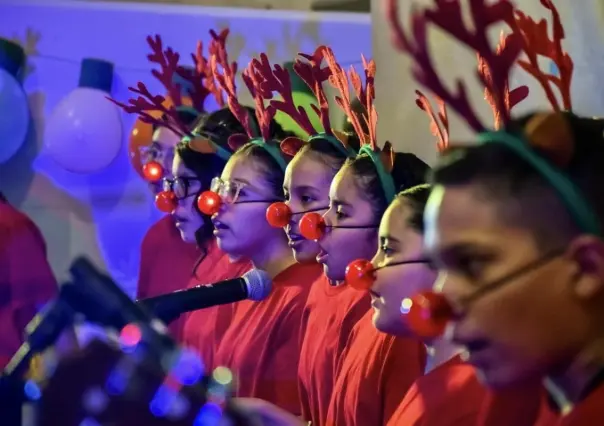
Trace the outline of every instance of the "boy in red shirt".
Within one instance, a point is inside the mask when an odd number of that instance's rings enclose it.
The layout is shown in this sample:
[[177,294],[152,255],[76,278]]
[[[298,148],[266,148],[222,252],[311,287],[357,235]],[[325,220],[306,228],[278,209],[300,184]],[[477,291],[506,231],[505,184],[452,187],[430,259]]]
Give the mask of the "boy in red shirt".
[[[574,425],[599,425],[604,412],[604,387],[602,383],[604,360],[601,307],[604,302],[604,246],[602,228],[604,213],[600,187],[604,179],[604,126],[600,121],[562,112],[560,105],[554,104],[555,111],[532,113],[518,120],[506,121],[504,131],[479,133],[479,146],[458,149],[437,167],[434,176],[435,186],[426,214],[426,246],[444,274],[443,291],[455,314],[451,322],[450,335],[454,342],[464,348],[467,361],[478,369],[480,378],[492,389],[505,389],[543,378],[551,401],[542,418],[545,424]],[[564,90],[564,109],[570,109],[570,98]]]

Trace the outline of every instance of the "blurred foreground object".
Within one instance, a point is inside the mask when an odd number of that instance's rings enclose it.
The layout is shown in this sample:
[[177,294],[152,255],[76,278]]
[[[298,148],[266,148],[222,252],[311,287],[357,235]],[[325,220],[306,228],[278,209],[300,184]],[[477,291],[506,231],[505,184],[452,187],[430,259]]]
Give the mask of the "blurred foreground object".
[[[71,266],[72,280],[62,285],[59,297],[29,323],[27,330],[27,339],[5,369],[2,381],[14,408],[13,398],[33,402],[37,413],[36,425],[122,425],[127,426],[164,424],[185,425],[212,425],[216,424],[247,425],[251,424],[229,407],[229,398],[234,381],[233,376],[228,369],[220,368],[208,376],[198,356],[192,352],[180,349],[166,333],[166,327],[134,303],[110,278],[99,271],[87,259],[79,258]],[[44,381],[23,380],[32,357],[54,344],[63,331],[80,318],[106,327],[109,331],[105,342],[95,341],[81,350],[75,351],[62,358]],[[4,402],[1,409],[8,408]]]

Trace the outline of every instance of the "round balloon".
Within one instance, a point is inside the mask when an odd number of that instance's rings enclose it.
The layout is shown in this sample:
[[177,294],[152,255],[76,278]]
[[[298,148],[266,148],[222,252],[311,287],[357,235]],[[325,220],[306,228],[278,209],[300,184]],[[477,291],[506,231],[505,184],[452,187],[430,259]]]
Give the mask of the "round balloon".
[[110,165],[119,153],[122,141],[122,127],[119,111],[115,105],[107,101],[105,92],[91,88],[81,87],[74,90],[61,101],[51,114],[46,126],[44,142],[46,152],[63,168],[74,173],[92,173],[100,171]]
[[[128,154],[131,164],[137,173],[144,179],[143,166],[141,154],[141,148],[149,147],[151,145],[153,137],[153,127],[151,124],[143,122],[140,118],[137,118],[130,133],[128,150]],[[167,96],[162,106],[169,109],[173,104],[172,100]],[[182,102],[183,105],[192,106],[192,100],[188,97],[183,97]],[[161,116],[162,112],[154,111],[149,114],[158,120]]]
[[5,162],[12,158],[25,141],[28,129],[30,117],[27,97],[18,81],[6,71],[0,68],[0,164]]

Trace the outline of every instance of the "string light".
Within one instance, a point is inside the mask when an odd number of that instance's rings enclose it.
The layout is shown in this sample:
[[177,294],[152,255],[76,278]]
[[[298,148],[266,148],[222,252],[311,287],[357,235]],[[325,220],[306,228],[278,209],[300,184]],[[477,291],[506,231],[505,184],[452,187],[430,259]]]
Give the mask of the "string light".
[[[50,61],[61,62],[75,65],[79,67],[82,59],[74,59],[51,55],[43,54],[34,54],[27,57],[30,59],[40,59]],[[115,65],[115,70],[118,71],[146,74],[146,75],[150,74],[151,67],[146,68],[142,67],[134,67]],[[347,66],[362,65],[362,61],[358,60],[354,60],[350,61],[339,62],[343,67]]]

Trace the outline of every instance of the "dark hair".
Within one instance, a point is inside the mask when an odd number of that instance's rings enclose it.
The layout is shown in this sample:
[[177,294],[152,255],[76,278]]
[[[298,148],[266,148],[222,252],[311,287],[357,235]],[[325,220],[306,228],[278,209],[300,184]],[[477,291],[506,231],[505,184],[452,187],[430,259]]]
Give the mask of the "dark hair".
[[[238,149],[234,156],[243,156],[247,157],[252,161],[256,162],[264,175],[265,180],[276,199],[284,199],[283,184],[285,172],[277,162],[273,156],[265,149],[261,146],[254,143],[248,143],[239,149]],[[287,162],[288,158],[282,154],[276,141],[270,141],[269,143],[273,145],[277,153]]]
[[[387,208],[389,203],[378,175],[376,166],[369,155],[363,154],[347,160],[344,166],[350,168],[355,178],[356,182],[365,198],[372,203],[374,213],[379,220]],[[397,191],[407,189],[425,183],[429,167],[426,163],[413,154],[409,153],[395,153],[394,165],[391,174]]]
[[[272,156],[268,152],[267,150],[254,143],[247,143],[237,150],[233,156],[233,158],[237,156],[244,156],[249,157],[257,162],[265,175],[265,179],[276,198],[284,198],[283,189],[284,171]],[[286,131],[273,119],[270,124],[270,133],[272,140],[267,143],[275,146],[275,151],[281,154],[278,143],[286,137],[295,135],[294,133]],[[255,115],[255,111],[253,108],[245,107],[254,121],[257,128],[258,124]],[[232,133],[245,133],[245,131],[239,122],[236,123],[239,127],[240,131]],[[286,160],[285,155],[282,159]]]
[[423,215],[431,190],[431,186],[428,184],[420,184],[422,185],[415,186],[398,193],[395,200],[403,201],[411,210],[411,214],[407,221],[412,228],[421,233],[424,233],[424,226]]
[[[524,226],[533,232],[539,245],[544,248],[566,243],[581,230],[556,191],[536,169],[509,148],[498,142],[454,149],[442,158],[433,172],[431,180],[435,183],[449,186],[475,184],[483,198],[500,202],[500,218],[513,220],[514,224]],[[574,137],[574,151],[572,159],[564,171],[566,175],[580,191],[602,222],[604,215],[604,197],[602,197],[602,185],[604,181],[604,121],[600,119],[582,118],[570,113],[565,113]],[[509,133],[523,137],[525,126],[536,113],[532,113],[512,122],[505,130]],[[547,160],[546,153],[536,148],[533,150]]]
[[[331,141],[325,138],[317,137],[304,144],[297,155],[301,156],[307,153],[313,153],[328,166],[332,168],[335,175],[349,157]],[[347,144],[357,152],[361,144],[358,137],[355,133],[349,133],[348,135]]]
[[[232,134],[245,133],[245,129],[227,107],[201,117],[197,122],[193,130],[194,134],[208,135],[214,143],[232,153],[227,141]],[[185,166],[194,173],[201,183],[200,192],[208,190],[214,177],[220,176],[227,162],[217,155],[200,153],[191,149],[187,142],[180,142],[176,147],[175,151],[182,160]],[[196,234],[197,243],[201,246],[212,237],[213,230],[210,218],[199,211],[195,202],[194,207],[202,217],[203,225]],[[253,108],[246,107],[250,113],[250,117],[255,117]],[[274,131],[280,130],[276,126]]]

